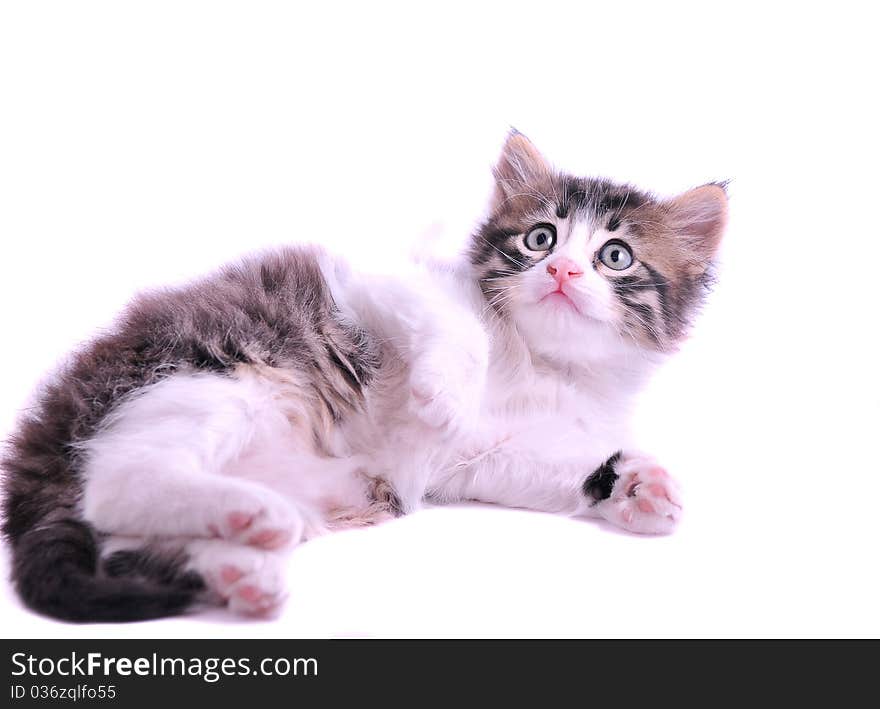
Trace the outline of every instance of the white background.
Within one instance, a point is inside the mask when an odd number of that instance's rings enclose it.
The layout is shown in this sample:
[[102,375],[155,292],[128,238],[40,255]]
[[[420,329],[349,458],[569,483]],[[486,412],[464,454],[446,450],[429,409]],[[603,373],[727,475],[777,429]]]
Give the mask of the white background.
[[23,611],[7,584],[0,588],[0,631],[10,636],[880,636],[877,520],[880,516],[878,341],[877,78],[876,27],[863,3],[722,4],[522,3],[196,3],[176,2],[8,2],[0,9],[0,430],[8,432],[34,385],[70,348],[106,324],[136,289],[187,279],[254,247],[296,240],[319,240],[348,251],[356,262],[368,253],[396,257],[427,238],[438,252],[466,236],[483,209],[492,163],[510,124],[524,132],[559,166],[578,173],[606,175],[669,195],[709,180],[730,178],[731,215],[719,285],[693,339],[647,391],[638,424],[644,441],[684,483],[688,508],[679,532],[668,538],[638,538],[590,522],[477,506],[427,510],[383,527],[322,538],[296,550],[290,568],[291,599],[279,620],[245,623],[220,614],[126,626],[69,626]]

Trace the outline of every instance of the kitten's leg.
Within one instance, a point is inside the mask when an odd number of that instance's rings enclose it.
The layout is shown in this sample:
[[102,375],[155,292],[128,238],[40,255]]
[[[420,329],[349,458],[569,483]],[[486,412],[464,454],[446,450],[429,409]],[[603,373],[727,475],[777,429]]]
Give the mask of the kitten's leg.
[[429,426],[452,435],[472,428],[477,423],[487,376],[489,348],[487,333],[474,315],[462,309],[447,307],[445,311],[428,311],[416,330],[410,333],[411,340],[408,355],[410,365],[409,376],[409,406],[412,413]]
[[166,536],[217,537],[270,550],[301,540],[304,526],[302,517],[292,504],[273,491],[253,482],[181,470],[167,464],[159,470],[151,466],[143,468],[129,467],[110,470],[92,470],[85,486],[83,500],[83,519],[101,532],[121,535],[144,536]]
[[[82,506],[83,518],[101,532],[121,535],[215,537],[266,548],[276,548],[299,540],[303,532],[302,516],[287,499],[257,482],[221,474],[249,445],[261,420],[243,383],[213,375],[175,375],[127,402],[114,413],[112,421],[84,446]],[[291,473],[295,474],[296,461],[287,461]]]
[[582,462],[548,463],[501,451],[494,452],[458,469],[435,483],[432,494],[444,500],[476,500],[576,516],[599,516],[629,531],[652,534],[672,532],[680,517],[681,503],[678,487],[666,471],[647,456],[616,453],[599,465],[585,466]]
[[452,468],[435,476],[429,483],[429,498],[441,501],[454,501],[473,500],[569,515],[590,514],[591,502],[583,495],[582,488],[586,475],[582,464],[540,461],[501,449],[487,452],[467,461],[461,462]]

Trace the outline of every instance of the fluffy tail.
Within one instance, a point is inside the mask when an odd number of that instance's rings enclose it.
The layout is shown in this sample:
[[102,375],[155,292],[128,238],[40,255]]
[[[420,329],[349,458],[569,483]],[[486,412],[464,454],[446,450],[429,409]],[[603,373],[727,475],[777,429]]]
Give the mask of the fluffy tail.
[[64,620],[78,622],[114,622],[143,620],[180,614],[196,601],[204,586],[199,576],[193,572],[181,573],[182,561],[179,557],[160,557],[143,550],[118,552],[101,562],[96,538],[91,528],[79,520],[69,518],[40,524],[26,531],[13,541],[13,577],[20,595],[26,605],[38,612]]

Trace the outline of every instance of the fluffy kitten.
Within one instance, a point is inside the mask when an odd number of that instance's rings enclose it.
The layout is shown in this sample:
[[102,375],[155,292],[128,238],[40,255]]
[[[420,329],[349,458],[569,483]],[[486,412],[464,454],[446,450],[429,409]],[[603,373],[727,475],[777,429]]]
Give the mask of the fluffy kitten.
[[632,448],[626,429],[630,406],[647,376],[681,341],[702,298],[727,215],[724,187],[710,183],[668,201],[603,180],[577,178],[554,171],[523,135],[510,134],[495,171],[496,185],[488,218],[474,236],[466,259],[452,268],[415,267],[395,277],[363,274],[316,248],[288,248],[250,258],[184,288],[140,295],[111,330],[77,353],[44,390],[13,436],[6,457],[5,535],[12,547],[14,580],[24,603],[43,613],[74,621],[134,620],[178,613],[200,602],[222,602],[238,613],[265,613],[283,599],[281,566],[284,550],[329,528],[374,522],[415,510],[422,500],[474,500],[605,519],[633,532],[669,533],[680,515],[677,486],[659,464]]

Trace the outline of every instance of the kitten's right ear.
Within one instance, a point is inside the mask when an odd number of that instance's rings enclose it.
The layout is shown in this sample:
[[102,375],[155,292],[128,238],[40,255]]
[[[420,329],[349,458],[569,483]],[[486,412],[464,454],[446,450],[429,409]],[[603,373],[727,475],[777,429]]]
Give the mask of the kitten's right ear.
[[521,195],[538,191],[549,182],[552,170],[549,164],[526,136],[512,128],[507,138],[498,161],[493,171],[495,179],[495,188],[491,206],[494,210]]

